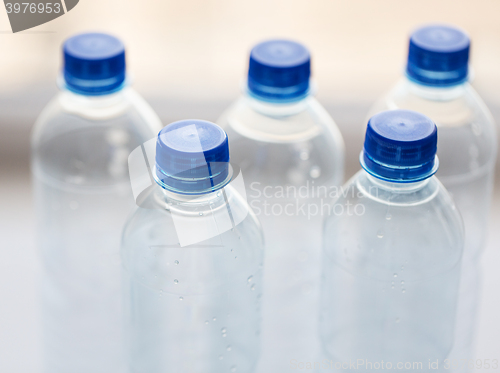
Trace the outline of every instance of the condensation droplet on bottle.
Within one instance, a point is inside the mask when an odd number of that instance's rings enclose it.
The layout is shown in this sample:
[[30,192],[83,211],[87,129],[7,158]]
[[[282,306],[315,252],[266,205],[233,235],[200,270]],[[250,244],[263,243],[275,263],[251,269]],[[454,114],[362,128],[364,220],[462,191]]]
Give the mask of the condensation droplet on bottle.
[[209,324],[209,320],[206,320],[205,323],[207,326]]
[[397,273],[394,273],[394,275],[392,275],[396,278],[398,276]]
[[310,171],[310,174],[311,178],[315,179],[321,176],[321,171],[320,167],[317,166],[313,166]]
[[304,161],[309,159],[309,152],[306,150],[302,150],[299,155],[301,160],[305,160]]
[[255,284],[252,284],[251,289],[252,291],[255,290]]
[[403,287],[402,292],[403,293],[407,292],[406,291]]
[[213,317],[213,321],[215,322],[217,320],[216,317]]
[[236,372],[237,368],[236,365],[235,365],[231,367],[231,371],[232,373]]
[[226,333],[227,330],[226,327],[224,327],[221,329],[221,333],[224,333],[222,334]]
[[379,230],[377,233],[377,237],[379,238],[383,238],[384,236],[384,234],[382,230]]
[[231,345],[228,345],[226,348],[226,349],[228,352],[231,351],[232,347],[231,349]]
[[174,284],[178,284],[180,282],[176,279],[174,279]]
[[253,275],[249,276],[247,280],[249,283],[252,282],[253,276],[251,276]]
[[179,300],[182,301],[183,299],[182,295],[181,297],[180,295]]
[[199,216],[203,216],[203,213],[201,212],[200,211]]
[[392,215],[389,213],[387,213],[385,218],[387,219],[385,220],[391,220],[392,219]]
[[404,266],[401,266],[401,271],[404,271]]
[[404,285],[404,281],[402,279],[401,284],[402,285]]
[[178,265],[179,263],[178,259],[177,261],[176,259],[174,262],[175,265]]
[[218,197],[220,197],[221,193],[219,190],[216,195]]

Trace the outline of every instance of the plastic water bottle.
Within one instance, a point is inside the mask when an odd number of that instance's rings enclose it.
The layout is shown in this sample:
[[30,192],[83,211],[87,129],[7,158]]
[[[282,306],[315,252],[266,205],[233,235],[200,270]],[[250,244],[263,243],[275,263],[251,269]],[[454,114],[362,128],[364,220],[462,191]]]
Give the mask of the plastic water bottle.
[[436,372],[436,361],[443,368],[444,360],[452,349],[460,274],[460,265],[464,242],[462,222],[450,196],[434,174],[439,166],[436,155],[437,133],[436,125],[427,117],[411,110],[384,111],[372,117],[368,123],[363,151],[359,157],[362,168],[344,187],[343,194],[335,203],[334,211],[343,211],[327,217],[324,227],[322,307],[320,327],[323,345],[330,358],[324,363],[338,369],[354,362],[357,371],[389,370]]
[[450,357],[463,372],[468,366],[462,359],[474,359],[473,343],[476,325],[476,313],[480,290],[480,273],[479,258],[485,242],[489,211],[492,195],[497,147],[496,129],[491,115],[484,103],[468,82],[468,67],[470,40],[466,33],[454,27],[438,25],[432,25],[418,29],[411,35],[406,75],[371,111],[372,114],[383,110],[402,109],[412,109],[427,115],[435,122],[439,129],[439,141],[438,154],[440,161],[440,169],[437,175],[452,196],[464,220],[466,241],[464,255],[459,305],[458,310],[456,339],[453,353]]
[[263,237],[259,222],[247,204],[244,194],[243,174],[229,164],[228,137],[217,124],[199,120],[184,120],[167,125],[159,134],[156,143],[149,142],[132,153],[129,160],[132,184],[141,190],[141,181],[147,180],[146,164],[143,158],[143,148],[149,165],[154,165],[151,177],[154,182],[137,194],[138,208],[125,227],[122,244],[122,258],[125,270],[125,287],[128,291],[127,302],[130,372],[152,373],[163,372],[190,373],[253,372],[258,359],[260,326],[259,300],[262,288]]
[[43,272],[41,281],[44,360],[44,371],[48,373],[99,373],[122,372],[125,360],[121,350],[122,330],[119,247],[121,231],[127,215],[133,210],[134,202],[128,175],[127,159],[130,152],[161,129],[160,120],[148,105],[125,82],[125,54],[123,45],[117,38],[103,34],[82,34],[68,39],[63,46],[64,58],[63,75],[60,80],[61,91],[47,106],[38,119],[32,137],[32,166],[39,241]]
[[342,184],[344,168],[344,148],[342,136],[331,117],[312,95],[310,80],[310,53],[304,46],[293,41],[279,40],[270,40],[257,45],[251,50],[247,83],[244,93],[217,121],[226,131],[229,137],[233,160],[242,170],[245,177],[248,198],[253,209],[262,223],[266,242],[265,289],[263,295],[263,342],[262,371],[282,371],[289,368],[292,360],[312,359],[321,349],[317,335],[317,319],[320,276],[318,272],[322,215],[327,211],[331,196],[331,187]]

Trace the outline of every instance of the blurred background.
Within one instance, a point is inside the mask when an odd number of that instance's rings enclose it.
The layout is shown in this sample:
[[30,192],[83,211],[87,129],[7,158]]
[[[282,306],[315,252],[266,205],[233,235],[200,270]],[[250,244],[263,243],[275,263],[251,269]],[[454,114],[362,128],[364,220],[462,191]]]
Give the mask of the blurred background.
[[[423,23],[438,22],[455,24],[468,31],[472,38],[471,61],[474,72],[473,84],[500,124],[500,0],[255,0],[250,1],[230,0],[81,0],[75,9],[64,16],[44,25],[12,35],[6,12],[0,4],[0,333],[0,372],[38,372],[41,360],[36,296],[38,267],[32,212],[32,202],[29,169],[29,141],[31,129],[39,113],[58,90],[55,81],[61,66],[61,44],[68,36],[85,31],[105,31],[122,38],[127,46],[128,67],[134,88],[153,106],[165,125],[178,119],[199,118],[215,121],[221,112],[239,95],[246,71],[249,51],[254,44],[264,39],[277,37],[294,39],[308,46],[312,54],[313,77],[318,86],[317,97],[335,119],[345,139],[347,152],[347,178],[359,169],[358,156],[362,146],[367,112],[370,106],[399,79],[404,69],[409,35],[412,29]],[[497,180],[490,222],[490,234],[485,256],[477,358],[500,359],[500,274],[497,269],[500,263],[500,184]],[[500,175],[497,162],[497,179]]]

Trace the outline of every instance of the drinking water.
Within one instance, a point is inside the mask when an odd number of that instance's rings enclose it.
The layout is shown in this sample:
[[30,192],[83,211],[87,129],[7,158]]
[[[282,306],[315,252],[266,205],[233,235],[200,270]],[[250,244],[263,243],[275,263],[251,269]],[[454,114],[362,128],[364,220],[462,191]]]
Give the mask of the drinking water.
[[[156,142],[150,141],[134,151],[129,158],[131,180],[139,207],[129,220],[124,229],[122,245],[127,322],[127,335],[130,372],[155,373],[166,372],[187,373],[254,372],[260,349],[260,300],[262,293],[263,237],[259,222],[247,204],[243,179],[244,173],[229,163],[228,137],[220,127],[212,123],[199,120],[186,120],[169,124],[159,134]],[[148,174],[148,164],[153,171]]]
[[440,161],[440,168],[437,174],[440,180],[452,196],[464,220],[466,241],[464,255],[460,296],[458,309],[456,341],[451,359],[455,360],[463,370],[467,370],[467,364],[460,364],[460,359],[474,359],[473,343],[476,326],[476,315],[479,298],[480,271],[479,258],[484,247],[488,222],[489,208],[491,204],[497,148],[496,128],[489,110],[469,83],[468,65],[470,41],[465,31],[450,26],[430,25],[417,30],[411,35],[406,75],[385,97],[372,108],[371,113],[391,109],[410,109],[426,114],[435,122],[439,129],[439,141],[438,154]]
[[44,362],[44,372],[52,373],[124,372],[124,359],[122,352],[122,330],[119,245],[121,231],[127,215],[133,209],[134,201],[128,178],[127,158],[130,152],[161,129],[160,120],[148,105],[125,82],[125,47],[117,38],[104,34],[82,34],[68,39],[64,45],[64,67],[60,93],[49,103],[36,122],[32,138],[32,168],[39,242],[43,273],[41,282]]
[[320,242],[322,215],[327,211],[334,188],[342,183],[344,168],[344,148],[342,136],[331,117],[312,95],[310,80],[310,53],[302,44],[285,40],[268,40],[256,46],[251,50],[247,82],[244,94],[223,113],[218,122],[227,132],[230,142],[232,159],[241,169],[245,177],[246,193],[252,207],[262,223],[266,242],[266,263],[264,271],[263,314],[263,354],[259,371],[283,371],[289,368],[291,359],[311,359],[321,350],[317,336],[317,320],[319,288]]
[[456,309],[460,276],[460,264],[464,242],[462,222],[450,196],[434,174],[439,166],[436,155],[437,133],[436,125],[427,117],[414,111],[396,110],[383,112],[372,117],[368,123],[363,151],[359,157],[362,168],[344,187],[343,194],[334,205],[346,207],[344,214],[331,214],[325,221],[323,239],[323,279],[320,329],[324,349],[333,366],[354,360],[358,371],[386,370],[435,372],[434,366],[437,360],[441,371],[453,344]]

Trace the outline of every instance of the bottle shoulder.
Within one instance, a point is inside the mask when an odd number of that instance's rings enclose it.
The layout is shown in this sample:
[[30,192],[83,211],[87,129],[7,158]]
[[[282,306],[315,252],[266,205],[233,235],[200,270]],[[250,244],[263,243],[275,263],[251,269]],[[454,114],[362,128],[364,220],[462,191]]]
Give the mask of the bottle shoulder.
[[318,136],[328,136],[342,143],[342,138],[337,126],[332,118],[314,97],[309,97],[296,103],[283,105],[263,103],[245,95],[235,101],[221,116],[217,122],[224,128],[234,132],[240,136],[260,142],[283,143],[294,143],[307,141]]
[[243,96],[224,112],[217,122],[228,134],[232,161],[241,167],[246,181],[259,181],[275,185],[300,185],[310,179],[319,183],[326,182],[337,184],[343,180],[345,150],[341,133],[332,118],[313,96],[286,108],[275,105],[270,107],[256,107],[251,98]]
[[364,172],[360,171],[343,187],[343,193],[334,204],[333,213],[326,218],[324,228],[324,248],[326,256],[350,272],[383,280],[392,281],[392,274],[405,274],[405,280],[417,281],[423,276],[430,277],[456,268],[460,263],[464,242],[464,233],[461,218],[451,198],[437,178],[432,177],[413,191],[410,185],[407,190],[395,192],[382,187]]
[[73,133],[80,135],[81,131],[89,132],[93,130],[100,131],[104,128],[119,128],[123,131],[143,142],[153,137],[161,130],[162,126],[160,119],[147,102],[131,88],[128,87],[116,93],[108,96],[84,96],[63,90],[54,97],[44,109],[37,119],[32,134],[32,145],[36,145],[49,139],[62,135],[67,135]]
[[152,109],[129,87],[109,97],[90,97],[78,95],[63,90],[50,102],[40,115],[34,127],[31,138],[33,172],[49,182],[70,184],[76,187],[89,186],[109,186],[116,183],[128,184],[128,157],[131,152],[146,141],[154,137],[161,126],[160,121]]
[[468,174],[480,174],[492,171],[497,152],[497,131],[492,115],[481,98],[470,84],[466,83],[447,91],[442,91],[419,87],[405,78],[399,82],[369,110],[369,117],[384,110],[407,109],[417,111],[430,117],[436,124],[438,128],[438,156],[440,160],[440,169],[437,174],[442,177],[444,181],[451,177],[455,178]]
[[[356,206],[354,205],[363,205],[360,214],[332,214],[326,219],[335,220],[359,220],[361,225],[365,223],[367,219],[398,221],[400,216],[410,216],[418,214],[427,214],[431,211],[436,212],[435,216],[430,214],[429,219],[441,226],[448,225],[459,235],[463,235],[462,220],[453,200],[445,188],[435,176],[417,183],[400,184],[388,183],[377,179],[367,174],[365,170],[359,170],[337,193],[335,204]],[[417,223],[422,223],[427,226],[429,220],[423,221],[416,219]],[[398,185],[396,189],[392,187]],[[428,227],[430,229],[435,227]]]
[[374,114],[383,110],[407,109],[417,111],[428,116],[434,120],[439,129],[447,127],[458,128],[465,126],[473,122],[482,127],[491,131],[496,130],[493,118],[489,110],[482,99],[475,90],[468,82],[452,88],[446,89],[434,89],[423,87],[411,82],[407,79],[402,79],[371,108],[370,113]]
[[218,235],[243,235],[245,240],[250,240],[258,245],[263,245],[263,234],[259,221],[244,198],[236,189],[229,185],[220,190],[209,195],[203,195],[196,197],[191,197],[187,200],[179,200],[168,196],[162,188],[154,184],[143,197],[138,198],[138,206],[134,212],[129,218],[124,228],[123,239],[125,243],[141,236],[144,241],[157,242],[162,242],[183,247],[201,243],[215,239]]

